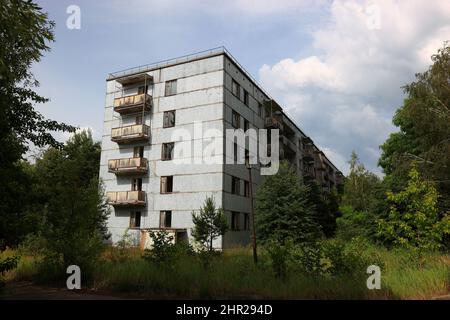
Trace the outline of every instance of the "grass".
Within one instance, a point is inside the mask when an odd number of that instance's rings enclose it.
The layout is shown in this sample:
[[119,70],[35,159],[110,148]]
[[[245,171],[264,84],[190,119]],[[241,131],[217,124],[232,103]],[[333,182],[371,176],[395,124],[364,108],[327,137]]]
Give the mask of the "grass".
[[[383,248],[371,247],[364,254],[376,256],[382,261],[382,290],[368,290],[366,286],[367,274],[354,275],[350,274],[315,277],[304,274],[295,269],[290,269],[285,279],[280,279],[274,276],[268,257],[262,251],[257,267],[253,263],[251,250],[244,248],[225,251],[222,255],[213,257],[209,268],[205,268],[201,260],[194,256],[181,256],[167,266],[160,266],[148,262],[141,257],[141,252],[132,250],[116,259],[115,249],[109,248],[105,251],[94,273],[92,281],[89,285],[92,289],[133,296],[153,298],[214,298],[309,299],[426,299],[449,293],[449,278],[450,256],[436,253],[428,253],[422,266],[411,262],[411,255],[406,251],[389,251]],[[26,255],[22,255],[18,268],[6,274],[7,280],[39,280],[36,264],[37,257]],[[1,258],[17,254],[12,250],[8,250],[0,254]]]

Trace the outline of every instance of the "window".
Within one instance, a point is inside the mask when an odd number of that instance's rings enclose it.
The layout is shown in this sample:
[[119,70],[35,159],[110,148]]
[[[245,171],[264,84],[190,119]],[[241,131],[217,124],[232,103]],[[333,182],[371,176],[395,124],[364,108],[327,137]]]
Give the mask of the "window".
[[138,94],[140,94],[147,93],[148,91],[148,85],[143,85],[139,87],[138,88]]
[[175,126],[175,110],[171,110],[173,111],[165,111],[163,117],[163,127],[166,128]]
[[239,219],[240,217],[239,212],[232,212],[231,223],[231,229],[234,231],[239,231]]
[[233,95],[235,95],[239,100],[240,98],[240,87],[238,83],[234,80],[232,80],[232,91]]
[[262,105],[259,101],[258,104],[258,108],[257,112],[258,116],[262,117]]
[[244,104],[247,106],[249,106],[249,94],[245,89],[244,91]]
[[249,150],[245,150],[245,163],[246,165],[250,164],[250,157]]
[[250,185],[248,181],[244,181],[244,196],[246,197],[250,197]]
[[142,178],[136,178],[132,180],[132,191],[142,191]]
[[232,177],[232,181],[231,192],[233,194],[240,195],[240,182],[239,178],[236,177]]
[[162,160],[171,160],[173,159],[174,147],[174,142],[170,142],[172,143],[163,143],[162,146]]
[[165,96],[169,96],[177,94],[177,80],[172,80],[170,81],[166,81],[165,84]]
[[135,120],[135,124],[143,124],[143,119],[141,114],[140,116],[136,116]]
[[172,215],[172,211],[160,211],[160,228],[170,228],[171,226]]
[[250,125],[249,127],[249,121],[245,119],[244,120],[244,132],[245,132],[249,129]]
[[133,156],[134,158],[138,158],[138,157],[142,158],[144,154],[144,147],[142,146],[135,146],[133,152]]
[[134,211],[130,212],[130,218],[129,227],[132,228],[138,228],[140,227],[141,217],[141,212],[137,212]]
[[238,144],[235,142],[234,141],[233,148],[234,146],[233,151],[234,164],[235,163],[237,163],[238,159]]
[[238,129],[240,126],[240,116],[237,112],[233,111],[232,114],[232,126],[236,129]]
[[250,215],[248,213],[244,213],[244,230],[250,230]]
[[163,193],[171,193],[173,190],[173,176],[163,176],[162,178],[161,176],[160,192]]

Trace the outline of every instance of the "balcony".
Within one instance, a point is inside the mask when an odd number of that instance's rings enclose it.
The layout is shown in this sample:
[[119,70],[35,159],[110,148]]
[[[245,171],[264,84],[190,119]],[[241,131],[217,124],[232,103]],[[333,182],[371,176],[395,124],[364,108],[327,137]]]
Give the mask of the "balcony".
[[148,172],[148,163],[146,158],[137,157],[135,158],[131,158],[113,159],[108,161],[108,171],[117,175],[136,174],[144,174]]
[[150,127],[146,125],[142,124],[135,124],[137,125],[132,125],[121,127],[113,128],[111,132],[111,140],[120,144],[133,142],[147,140],[149,139]]
[[311,146],[304,146],[303,153],[303,160],[307,163],[313,163],[314,161],[314,154],[313,147]]
[[312,166],[306,166],[305,168],[304,166],[303,173],[303,177],[306,179],[313,179],[315,178],[314,169]]
[[145,191],[120,191],[118,192],[107,192],[108,205],[109,204],[115,207],[142,207],[146,205],[145,195]]
[[123,114],[127,114],[136,113],[144,111],[150,111],[151,103],[151,96],[145,93],[129,96],[114,99],[114,111]]
[[270,116],[265,118],[265,128],[270,129],[276,129],[283,130],[283,125],[281,121],[275,117],[274,116]]
[[296,154],[297,148],[296,144],[289,139],[289,138],[284,135],[282,137],[283,140],[282,141],[285,146],[289,147],[290,151],[295,154]]

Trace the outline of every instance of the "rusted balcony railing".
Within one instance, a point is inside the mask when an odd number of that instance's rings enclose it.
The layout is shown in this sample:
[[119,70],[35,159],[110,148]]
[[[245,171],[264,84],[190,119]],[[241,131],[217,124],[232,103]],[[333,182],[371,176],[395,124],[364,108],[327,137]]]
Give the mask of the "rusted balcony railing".
[[108,203],[113,206],[118,207],[146,206],[145,191],[120,191],[118,192],[107,192]]
[[135,95],[122,97],[114,99],[114,111],[123,114],[135,113],[143,111],[149,111],[151,107],[151,96],[145,93]]
[[150,127],[146,125],[142,124],[135,124],[137,125],[132,125],[121,127],[113,128],[111,132],[111,140],[120,144],[144,140],[148,140],[150,136]]
[[129,158],[113,159],[108,161],[108,171],[117,174],[115,175],[134,174],[144,174],[148,172],[148,163],[146,158],[137,157],[133,158]]

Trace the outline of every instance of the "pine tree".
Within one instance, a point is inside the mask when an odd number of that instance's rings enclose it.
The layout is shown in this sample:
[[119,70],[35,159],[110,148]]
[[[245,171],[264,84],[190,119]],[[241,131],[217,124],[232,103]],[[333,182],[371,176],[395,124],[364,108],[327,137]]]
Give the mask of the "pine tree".
[[216,208],[215,202],[213,197],[207,197],[202,208],[200,208],[200,213],[197,215],[193,210],[192,217],[194,225],[194,229],[192,231],[192,235],[194,239],[205,247],[207,247],[209,251],[213,251],[213,240],[219,237],[219,236],[224,235],[228,228],[227,222],[222,208]]
[[273,240],[283,243],[290,239],[296,243],[314,240],[321,236],[320,226],[315,221],[315,208],[310,199],[310,188],[303,185],[298,174],[285,162],[281,162],[278,173],[271,176],[266,176],[262,183],[258,188],[256,196],[256,215],[255,215],[257,235],[258,240],[262,243],[266,243]]

